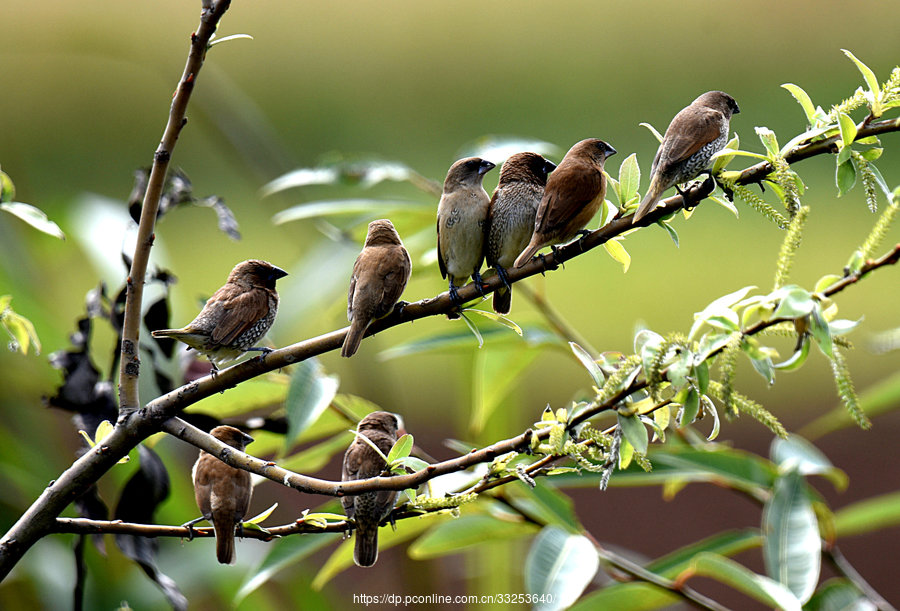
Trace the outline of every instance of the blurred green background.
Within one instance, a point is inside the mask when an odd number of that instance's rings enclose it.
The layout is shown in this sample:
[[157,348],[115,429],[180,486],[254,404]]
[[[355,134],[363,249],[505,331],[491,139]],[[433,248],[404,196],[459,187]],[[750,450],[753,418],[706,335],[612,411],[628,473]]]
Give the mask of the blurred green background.
[[[523,136],[552,142],[562,151],[584,137],[601,137],[619,149],[607,167],[614,175],[625,156],[637,152],[645,188],[656,141],[639,123],[645,120],[663,131],[672,115],[703,91],[719,88],[733,94],[743,111],[731,122],[745,149],[761,150],[752,128],[767,125],[785,142],[805,128],[802,111],[780,84],[794,81],[825,108],[854,92],[862,78],[839,49],[850,49],[883,79],[900,60],[897,30],[900,2],[760,2],[401,2],[289,3],[235,1],[218,33],[254,36],[212,48],[201,74],[172,163],[188,172],[197,196],[220,195],[237,215],[243,239],[235,243],[218,231],[210,209],[176,209],[159,223],[151,263],[175,272],[173,324],[187,322],[238,260],[263,257],[292,273],[279,286],[283,304],[270,337],[278,347],[345,325],[345,284],[368,218],[349,217],[340,223],[357,245],[330,246],[312,221],[272,225],[273,213],[300,202],[349,196],[409,199],[423,196],[406,184],[386,184],[367,191],[321,186],[261,198],[259,187],[288,170],[344,155],[368,154],[399,160],[438,182],[467,145],[486,134]],[[150,164],[198,17],[199,3],[168,0],[143,3],[0,2],[0,164],[17,185],[17,199],[41,207],[68,235],[65,242],[38,233],[8,214],[0,215],[0,294],[12,293],[14,309],[33,321],[43,344],[42,355],[0,352],[0,455],[11,483],[0,491],[0,525],[5,529],[69,461],[78,441],[66,415],[45,410],[40,401],[60,380],[45,356],[66,346],[86,293],[103,278],[115,293],[123,280],[119,254],[127,239],[127,199],[134,169]],[[694,314],[716,297],[746,285],[770,288],[781,232],[743,204],[740,219],[707,202],[687,222],[678,218],[679,249],[660,228],[633,233],[624,243],[634,260],[627,274],[600,249],[569,263],[564,270],[531,281],[598,350],[630,351],[634,327],[641,322],[659,332],[688,331]],[[407,427],[439,458],[450,454],[439,445],[442,437],[467,437],[474,348],[380,362],[378,352],[399,342],[459,329],[462,323],[433,318],[368,339],[352,361],[327,354],[324,367],[340,376],[342,391],[356,393],[405,416]],[[807,287],[825,273],[839,273],[873,222],[859,188],[837,199],[832,158],[817,158],[798,165],[813,210],[791,280]],[[867,348],[870,334],[897,326],[897,270],[885,270],[839,296],[842,318],[866,317],[848,361],[860,391],[898,371],[898,352],[876,357]],[[800,372],[782,376],[772,390],[746,365],[739,370],[738,385],[794,428],[838,404],[827,360],[816,354]],[[877,420],[871,433],[851,430],[824,440],[822,448],[851,475],[851,488],[837,503],[900,486],[896,469],[872,469],[887,462],[900,421],[896,414]],[[494,438],[509,435],[536,419],[545,403],[560,407],[587,384],[584,373],[567,354],[550,352],[540,358],[510,397]],[[394,550],[364,577],[380,582],[374,591],[395,591],[396,569],[418,570],[423,578],[406,589],[424,593],[464,587],[479,563],[412,563]],[[421,264],[431,237],[408,238],[433,223],[433,210],[399,215],[395,220],[413,256],[414,276],[403,298],[416,301],[447,289],[436,267]],[[725,425],[723,438],[764,453],[770,434],[748,418]],[[124,597],[147,606],[162,604],[154,589],[132,570],[129,583],[106,594],[111,605]],[[900,183],[900,136],[890,133],[879,167],[892,188]],[[64,572],[40,595],[30,586],[10,586],[28,600],[47,602],[70,586]],[[312,573],[293,572],[293,583],[267,595],[271,605],[306,592]],[[174,575],[188,563],[177,543],[165,541],[163,570]],[[183,499],[194,452],[167,439],[173,459],[184,463]],[[60,537],[36,547],[26,562],[53,557],[67,539]],[[521,295],[514,297],[512,317],[522,325],[537,319]],[[640,551],[651,556],[672,548],[663,530]],[[646,498],[661,511],[657,491],[627,503],[637,524]],[[635,497],[614,489],[601,498],[604,504]],[[873,582],[900,597],[897,583],[875,576]],[[875,541],[861,541],[856,561],[863,562]],[[322,596],[333,601],[344,598],[332,584]],[[578,506],[584,521],[600,509]],[[496,170],[484,179],[489,192],[497,182]],[[191,597],[203,587],[181,583]],[[189,515],[166,515],[174,524],[193,516]],[[343,578],[362,579],[355,567]],[[886,545],[900,543],[895,529]],[[215,580],[235,574],[222,568]]]

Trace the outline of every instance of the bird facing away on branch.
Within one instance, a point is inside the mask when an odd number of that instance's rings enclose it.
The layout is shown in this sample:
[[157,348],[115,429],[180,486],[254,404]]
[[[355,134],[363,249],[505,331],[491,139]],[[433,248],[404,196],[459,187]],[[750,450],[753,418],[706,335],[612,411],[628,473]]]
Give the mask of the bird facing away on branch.
[[[204,519],[213,524],[216,540],[216,557],[221,564],[235,564],[235,530],[241,523],[249,508],[252,492],[251,480],[249,472],[232,467],[213,455],[201,450],[192,472],[192,477],[197,505],[203,517],[188,524]],[[246,445],[253,441],[253,438],[234,427],[222,425],[210,430],[211,435],[220,441],[242,452]]]
[[244,352],[254,350],[269,352],[268,348],[253,347],[270,330],[276,315],[279,301],[275,286],[276,280],[287,275],[283,270],[265,261],[252,259],[237,264],[231,272],[226,283],[211,296],[193,321],[181,329],[165,329],[152,331],[152,337],[173,337],[208,357],[215,371],[221,365],[237,358]]
[[[381,522],[390,514],[397,497],[397,491],[377,491],[351,496],[345,496],[341,499],[344,510],[348,518],[354,520],[356,528],[356,536],[354,552],[354,561],[358,566],[367,567],[375,564],[378,554],[378,529]],[[370,478],[381,475],[387,466],[385,462],[371,446],[357,436],[344,454],[342,473],[342,481]],[[398,437],[398,430],[401,425],[396,414],[380,411],[370,413],[359,422],[357,429],[358,434],[363,435],[377,447],[386,456]]]
[[556,169],[556,164],[533,152],[522,152],[511,156],[502,164],[498,184],[491,197],[488,218],[488,229],[485,251],[487,265],[495,269],[505,286],[496,290],[493,295],[493,311],[502,314],[508,314],[510,310],[512,289],[507,278],[506,269],[512,266],[517,256],[528,245],[534,230],[536,214],[542,198],[549,173]]
[[580,233],[599,209],[604,200],[607,186],[603,170],[606,159],[617,152],[614,148],[602,140],[592,138],[581,141],[572,146],[558,166],[549,177],[535,219],[534,232],[528,245],[514,262],[515,267],[522,267],[537,251],[546,246],[567,242]]
[[390,220],[380,219],[369,223],[365,244],[354,264],[349,287],[347,316],[351,324],[344,341],[341,353],[343,357],[349,357],[355,354],[368,327],[373,321],[390,313],[399,299],[411,274],[411,260],[396,230]]
[[437,250],[439,267],[443,278],[448,279],[451,300],[458,305],[457,287],[464,285],[470,276],[481,292],[480,268],[484,258],[485,227],[490,199],[482,184],[483,176],[495,166],[492,162],[476,157],[460,159],[451,166],[445,179],[437,213]]
[[719,91],[709,91],[696,98],[691,104],[677,113],[666,130],[651,167],[651,180],[646,194],[634,215],[633,222],[637,222],[656,207],[663,192],[672,187],[687,182],[706,170],[713,155],[724,147],[727,142],[731,116],[740,112],[739,106],[729,94]]

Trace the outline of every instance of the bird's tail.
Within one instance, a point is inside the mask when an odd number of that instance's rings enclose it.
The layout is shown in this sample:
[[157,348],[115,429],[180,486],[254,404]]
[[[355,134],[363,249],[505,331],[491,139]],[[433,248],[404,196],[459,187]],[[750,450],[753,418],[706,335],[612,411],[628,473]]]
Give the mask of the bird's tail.
[[357,351],[368,325],[359,317],[354,317],[344,341],[342,348],[341,355],[348,358],[354,355]]
[[537,236],[534,235],[530,243],[525,249],[517,258],[514,263],[514,267],[519,268],[526,264],[537,252],[542,246],[537,240]]
[[509,314],[511,307],[511,289],[507,289],[506,287],[502,287],[493,292],[493,311],[499,314]]
[[222,564],[234,564],[236,559],[235,548],[235,525],[230,518],[222,519],[213,518],[213,524],[215,532],[216,544],[216,554],[218,562]]
[[374,565],[378,557],[378,529],[376,524],[371,530],[367,529],[357,529],[355,541],[354,556],[354,562],[361,567],[368,567]]
[[663,190],[656,175],[654,175],[649,186],[646,194],[633,216],[633,223],[636,223],[647,214],[651,212],[656,206],[659,200]]

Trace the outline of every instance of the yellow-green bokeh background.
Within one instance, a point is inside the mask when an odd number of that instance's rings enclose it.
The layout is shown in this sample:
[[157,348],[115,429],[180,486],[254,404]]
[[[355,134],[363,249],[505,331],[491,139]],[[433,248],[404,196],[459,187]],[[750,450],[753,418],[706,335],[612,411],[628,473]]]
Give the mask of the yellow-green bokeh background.
[[[603,137],[620,151],[610,162],[612,174],[627,155],[636,151],[645,177],[657,143],[639,123],[646,120],[662,131],[673,114],[702,91],[715,88],[731,92],[743,110],[731,123],[746,149],[761,150],[752,128],[767,125],[785,142],[805,127],[801,109],[779,85],[794,81],[826,108],[861,85],[861,76],[839,50],[849,48],[883,79],[900,60],[897,2],[452,2],[236,2],[220,27],[220,34],[248,33],[255,37],[212,48],[199,79],[173,163],[189,173],[197,195],[220,194],[237,215],[244,239],[235,243],[216,230],[212,212],[199,208],[174,211],[159,224],[152,262],[175,272],[173,323],[186,322],[196,311],[198,298],[215,291],[235,262],[251,257],[268,259],[293,273],[282,284],[283,305],[270,338],[279,346],[345,325],[342,291],[322,286],[303,265],[323,239],[310,221],[273,226],[271,215],[301,201],[372,194],[321,187],[261,199],[258,188],[281,173],[334,155],[366,153],[403,161],[438,181],[463,147],[485,134],[515,135],[551,141],[563,150],[582,137]],[[116,227],[99,229],[98,198],[123,201],[130,193],[133,170],[151,161],[198,16],[197,2],[0,2],[0,164],[16,183],[18,199],[41,207],[68,234],[65,243],[37,233],[10,215],[0,215],[0,294],[14,294],[13,308],[34,321],[44,347],[41,356],[0,353],[2,434],[34,440],[33,456],[4,456],[9,469],[20,472],[25,492],[0,496],[5,526],[69,460],[51,449],[75,446],[65,416],[42,409],[39,397],[51,393],[59,375],[47,365],[46,354],[64,348],[87,291],[102,277],[115,292],[122,280]],[[659,228],[637,232],[624,243],[634,260],[627,274],[600,250],[581,257],[545,279],[532,280],[597,349],[629,351],[635,325],[642,322],[658,332],[688,331],[694,313],[716,297],[746,285],[770,286],[781,232],[743,205],[740,219],[707,202],[688,221],[676,220],[680,249]],[[405,415],[408,429],[426,436],[466,436],[472,350],[379,363],[376,354],[393,343],[458,328],[438,318],[391,330],[366,343],[351,362],[329,354],[322,363],[341,377],[343,390],[363,395]],[[825,273],[838,273],[873,223],[859,188],[838,200],[833,182],[833,159],[817,158],[796,167],[807,182],[812,213],[791,280],[808,287]],[[849,362],[860,390],[897,371],[897,352],[876,358],[865,349],[867,336],[897,326],[897,271],[886,270],[840,295],[842,317],[866,317]],[[771,390],[745,365],[738,376],[742,387],[793,426],[837,405],[830,368],[816,353],[801,372],[782,376]],[[561,407],[587,380],[573,360],[553,352],[540,360],[508,402],[510,433],[533,420],[546,402]],[[418,267],[404,297],[413,301],[446,289],[436,268]],[[890,133],[879,167],[891,187],[900,184],[900,139]],[[375,196],[419,197],[407,185],[382,185]],[[112,264],[100,265],[87,243],[112,244]],[[759,425],[745,419],[724,426],[726,439]],[[512,315],[520,324],[536,319],[519,296]],[[399,218],[400,230],[424,227],[421,217]],[[896,418],[880,423],[883,441],[900,425]],[[897,488],[897,475],[888,475],[873,491]],[[314,309],[294,307],[295,303],[319,299]],[[484,180],[489,191],[496,183],[496,171]]]

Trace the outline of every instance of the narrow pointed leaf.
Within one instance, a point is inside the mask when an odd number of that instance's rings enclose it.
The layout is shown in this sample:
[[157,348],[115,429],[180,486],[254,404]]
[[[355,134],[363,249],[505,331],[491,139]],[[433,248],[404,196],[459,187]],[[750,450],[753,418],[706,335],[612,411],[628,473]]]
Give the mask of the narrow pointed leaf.
[[20,202],[5,202],[0,204],[0,210],[4,210],[17,217],[38,230],[59,239],[65,239],[65,235],[56,223],[50,220],[45,213],[38,208],[32,205]]
[[781,584],[769,578],[755,573],[734,561],[719,555],[707,552],[701,552],[692,563],[693,574],[709,577],[717,580],[740,591],[770,607],[788,611],[801,611],[802,607],[801,603],[793,593]]
[[534,605],[533,609],[548,610],[564,609],[574,603],[593,578],[599,567],[599,558],[593,545],[585,536],[569,533],[555,526],[548,526],[535,538],[525,562],[525,586],[527,591],[537,596],[546,595],[547,602]]

